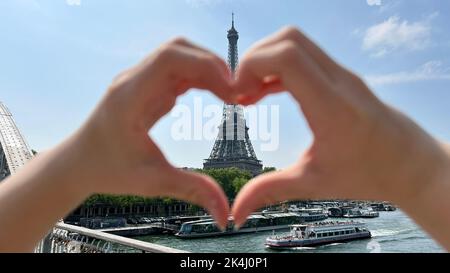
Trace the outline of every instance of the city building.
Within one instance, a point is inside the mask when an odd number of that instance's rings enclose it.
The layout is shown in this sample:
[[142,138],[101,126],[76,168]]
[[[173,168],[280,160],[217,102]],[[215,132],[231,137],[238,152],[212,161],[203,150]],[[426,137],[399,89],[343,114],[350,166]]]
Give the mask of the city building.
[[33,154],[22,134],[20,132],[15,122],[11,113],[5,105],[0,101],[0,181],[10,175],[15,173],[33,157]]

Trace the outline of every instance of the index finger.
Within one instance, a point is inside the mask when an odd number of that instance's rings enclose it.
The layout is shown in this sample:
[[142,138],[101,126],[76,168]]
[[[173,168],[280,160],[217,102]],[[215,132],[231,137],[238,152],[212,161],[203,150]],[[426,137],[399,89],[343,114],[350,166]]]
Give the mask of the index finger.
[[148,60],[145,61],[135,69],[136,78],[138,87],[134,88],[133,101],[130,103],[137,114],[137,118],[146,117],[145,126],[149,128],[173,107],[178,96],[193,88],[208,90],[212,92],[222,100],[229,102],[233,99],[230,74],[226,65],[221,59],[211,52],[173,42],[166,46]]

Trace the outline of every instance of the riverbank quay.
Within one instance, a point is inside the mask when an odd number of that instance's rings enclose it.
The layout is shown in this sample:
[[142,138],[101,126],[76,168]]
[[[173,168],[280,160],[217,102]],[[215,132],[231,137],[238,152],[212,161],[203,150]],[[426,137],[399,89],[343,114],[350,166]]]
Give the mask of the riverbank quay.
[[101,229],[97,230],[99,231],[120,236],[129,237],[133,237],[153,235],[159,235],[164,234],[171,235],[175,234],[178,230],[178,226],[174,225],[143,225],[141,226],[132,226],[116,228]]

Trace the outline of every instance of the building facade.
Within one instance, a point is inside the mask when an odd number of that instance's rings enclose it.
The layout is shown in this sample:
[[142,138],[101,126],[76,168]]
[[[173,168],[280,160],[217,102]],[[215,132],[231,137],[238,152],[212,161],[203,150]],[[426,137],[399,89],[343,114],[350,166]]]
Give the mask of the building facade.
[[15,173],[33,157],[33,154],[26,141],[17,126],[9,109],[0,101],[0,181],[10,175]]

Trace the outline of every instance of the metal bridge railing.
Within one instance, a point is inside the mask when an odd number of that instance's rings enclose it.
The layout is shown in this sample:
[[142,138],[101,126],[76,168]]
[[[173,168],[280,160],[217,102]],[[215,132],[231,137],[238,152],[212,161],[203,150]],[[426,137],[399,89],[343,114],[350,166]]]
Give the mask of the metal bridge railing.
[[37,253],[187,253],[185,251],[137,240],[90,229],[62,223],[58,223],[52,230],[39,244],[34,251]]

